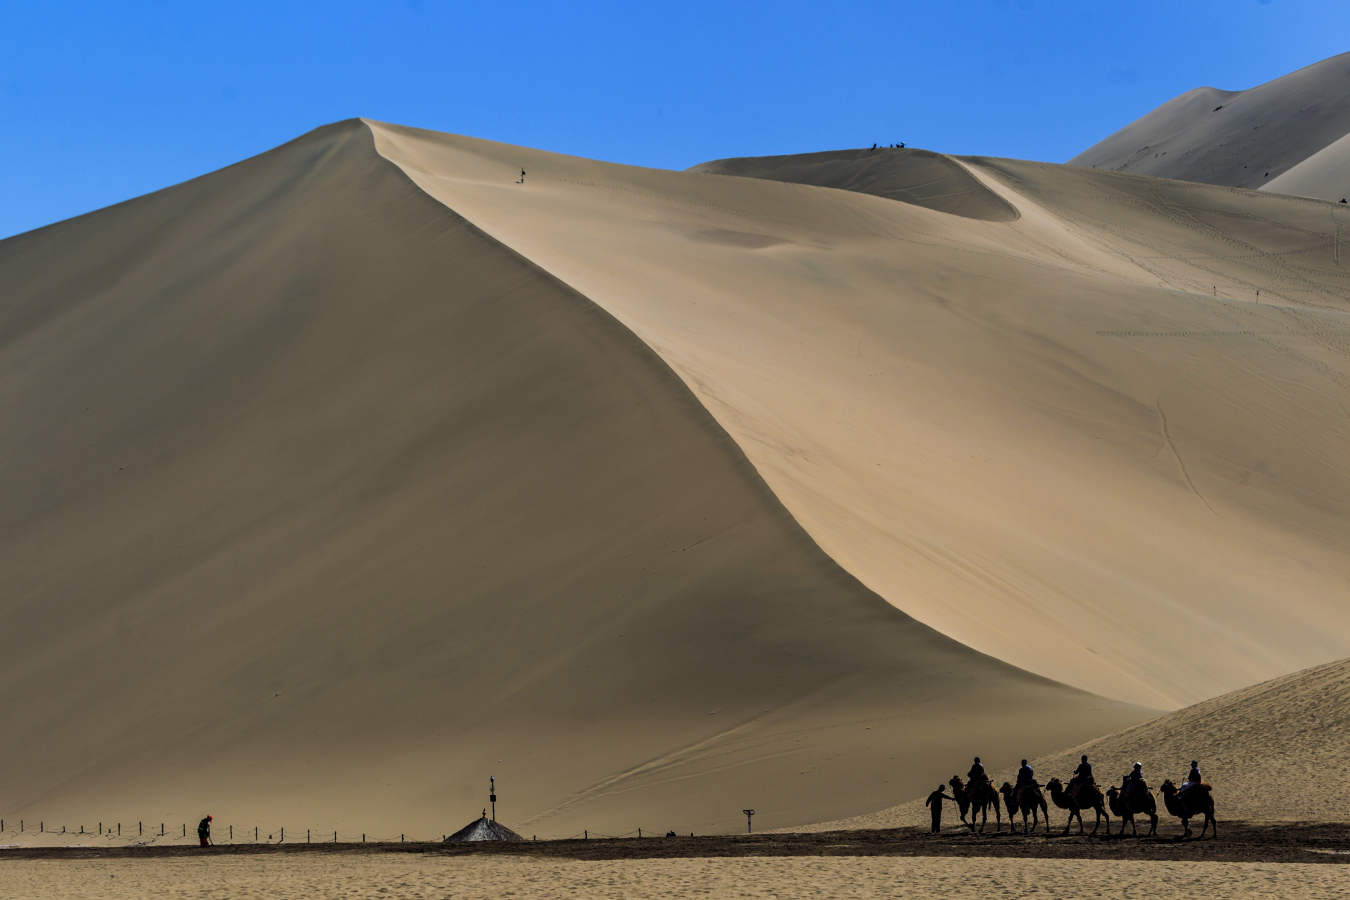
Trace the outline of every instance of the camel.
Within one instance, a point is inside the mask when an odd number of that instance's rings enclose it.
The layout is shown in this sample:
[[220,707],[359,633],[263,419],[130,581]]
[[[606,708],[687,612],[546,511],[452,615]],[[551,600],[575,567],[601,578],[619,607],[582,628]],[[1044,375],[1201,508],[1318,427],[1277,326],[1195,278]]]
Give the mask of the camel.
[[1069,811],[1069,816],[1063,833],[1067,835],[1073,820],[1077,817],[1080,827],[1080,835],[1084,833],[1084,826],[1081,815],[1081,808],[1093,809],[1096,818],[1092,835],[1096,834],[1103,818],[1106,822],[1107,831],[1109,835],[1109,816],[1104,807],[1104,796],[1098,787],[1092,783],[1077,785],[1077,791],[1072,794],[1065,790],[1059,778],[1053,778],[1046,784],[1052,800],[1056,806]]
[[1106,793],[1110,810],[1122,819],[1120,834],[1123,835],[1125,824],[1129,822],[1133,834],[1137,837],[1137,828],[1133,816],[1138,813],[1147,814],[1150,819],[1149,836],[1155,835],[1158,818],[1156,812],[1156,802],[1152,792],[1146,789],[1136,792],[1134,796],[1128,799],[1123,796],[1119,788],[1112,786]]
[[[974,833],[976,814],[980,816],[979,832],[983,833],[987,820],[987,810],[991,805],[996,817],[996,832],[1001,831],[1001,815],[998,803],[998,795],[987,782],[965,786],[959,776],[955,775],[948,782],[957,801],[962,822]],[[970,810],[970,821],[966,822],[966,812]]]
[[[999,790],[1007,804],[1010,820],[1010,831],[1013,826],[1014,810],[1020,810],[1024,826],[1023,833],[1029,833],[1029,828],[1033,831],[1038,823],[1038,811],[1044,815],[1046,833],[1049,834],[1050,824],[1047,804],[1038,785],[1025,785],[1019,789],[1005,781]],[[1030,815],[1032,824],[1028,826],[1028,815]]]
[[1193,835],[1188,820],[1194,816],[1203,814],[1205,819],[1200,837],[1204,838],[1206,830],[1213,826],[1213,835],[1217,838],[1217,825],[1214,815],[1214,804],[1210,785],[1202,783],[1193,785],[1183,793],[1169,779],[1164,781],[1160,788],[1164,798],[1164,805],[1169,813],[1181,819],[1184,827],[1184,837],[1188,838]]

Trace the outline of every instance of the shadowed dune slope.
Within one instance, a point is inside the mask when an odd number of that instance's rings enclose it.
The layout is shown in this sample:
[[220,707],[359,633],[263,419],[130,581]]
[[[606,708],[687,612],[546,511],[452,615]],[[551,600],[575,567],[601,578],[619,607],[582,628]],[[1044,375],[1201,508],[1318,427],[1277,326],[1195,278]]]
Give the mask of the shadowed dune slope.
[[[732,829],[750,804],[767,826],[874,808],[918,790],[908,765],[949,757],[989,730],[1044,749],[1100,732],[1140,712],[1026,674],[955,644],[882,602],[821,552],[791,518],[721,428],[658,357],[601,309],[428,197],[373,149],[370,129],[353,120],[320,129],[271,152],[177,187],[0,243],[0,399],[5,413],[0,480],[1,703],[9,742],[0,781],[0,815],[63,823],[192,821],[209,810],[224,824],[435,837],[479,813],[489,773],[498,777],[501,819],[526,834]],[[958,704],[969,717],[926,728]]]
[[1344,524],[1350,514],[1350,261],[1339,265],[1334,234],[1350,211],[1307,200],[1069,167],[998,160],[956,160],[972,180],[1020,212],[1015,221],[981,221],[861,193],[761,179],[625,167],[449,135],[373,123],[379,148],[431,194],[611,312],[664,358],[717,418],[806,531],[843,567],[900,609],[969,646],[1057,680],[1155,707],[1175,707],[1350,653],[1350,616],[1344,615],[1350,556]]
[[986,221],[1010,221],[1017,217],[1017,211],[997,194],[984,186],[963,167],[947,156],[919,149],[879,149],[834,151],[797,155],[724,159],[701,164],[691,168],[691,172],[751,177],[850,190],[904,202],[934,210]]
[[[1220,696],[1047,757],[1032,760],[1039,780],[1069,779],[1082,754],[1087,754],[1102,789],[1119,782],[1137,760],[1142,763],[1146,781],[1156,790],[1168,778],[1178,785],[1185,779],[1191,759],[1199,760],[1203,776],[1212,786],[1220,828],[1223,820],[1345,822],[1345,799],[1350,796],[1350,660],[1342,660],[1302,671]],[[812,826],[809,831],[927,824],[927,811],[919,800],[876,814]],[[1010,757],[999,759],[995,780],[1014,779],[1017,760]],[[1159,792],[1158,806],[1162,821],[1176,827],[1180,822],[1165,812]],[[1066,813],[1056,810],[1053,821],[1062,828]],[[950,773],[939,769],[929,781],[950,777]]]
[[1272,182],[1350,133],[1350,57],[1349,53],[1332,57],[1256,87],[1234,92],[1201,87],[1176,97],[1069,160],[1069,164],[1213,184],[1265,189],[1325,200],[1339,200],[1346,183],[1345,169],[1325,173],[1326,180],[1309,178],[1277,184]]

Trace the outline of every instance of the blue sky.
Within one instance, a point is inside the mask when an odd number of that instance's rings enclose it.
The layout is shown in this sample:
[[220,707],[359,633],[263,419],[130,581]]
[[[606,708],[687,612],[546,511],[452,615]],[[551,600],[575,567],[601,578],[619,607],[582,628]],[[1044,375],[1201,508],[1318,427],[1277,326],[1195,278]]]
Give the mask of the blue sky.
[[275,146],[322,123],[359,115],[631,164],[677,168],[724,156],[797,152],[898,141],[942,151],[1062,161],[1178,93],[1201,84],[1240,90],[1350,48],[1350,3],[1345,0],[1189,0],[1118,2],[1047,0],[954,0],[950,2],[612,3],[455,3],[420,0],[386,2],[73,3],[0,1],[0,236],[11,235],[191,178]]

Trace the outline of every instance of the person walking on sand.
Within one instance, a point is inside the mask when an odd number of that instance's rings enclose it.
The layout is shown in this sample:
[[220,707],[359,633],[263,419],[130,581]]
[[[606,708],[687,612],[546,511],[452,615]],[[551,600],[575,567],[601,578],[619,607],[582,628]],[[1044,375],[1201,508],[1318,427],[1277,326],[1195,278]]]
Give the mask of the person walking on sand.
[[937,789],[926,798],[925,805],[930,807],[931,817],[931,833],[939,833],[941,829],[942,803],[945,800],[956,802],[956,798],[944,793],[944,785],[939,784]]
[[522,167],[520,175],[519,183],[521,184],[525,183],[526,175],[526,170]]
[[201,847],[206,847],[211,846],[210,833],[212,816],[208,814],[199,823],[197,831],[199,838]]

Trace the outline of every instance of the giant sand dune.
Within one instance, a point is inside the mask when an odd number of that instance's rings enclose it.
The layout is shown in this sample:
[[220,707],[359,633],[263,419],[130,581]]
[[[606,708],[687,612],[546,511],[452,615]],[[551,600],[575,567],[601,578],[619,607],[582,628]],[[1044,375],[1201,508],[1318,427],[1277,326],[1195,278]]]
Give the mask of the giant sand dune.
[[1350,654],[1350,625],[1340,610],[1347,576],[1347,315],[1336,230],[1345,212],[1330,204],[1088,170],[913,152],[722,162],[702,172],[653,171],[354,119],[192,182],[0,243],[0,391],[7,408],[0,569],[6,576],[0,693],[17,746],[0,782],[5,814],[59,821],[189,820],[209,808],[220,822],[431,836],[455,830],[480,809],[486,775],[499,777],[502,820],[524,834],[733,829],[748,805],[765,828],[860,814],[919,794],[957,759],[1046,753],[1235,687]]
[[[915,774],[992,735],[1049,750],[1141,718],[1140,709],[1047,681],[966,648],[888,605],[820,550],[783,507],[736,444],[657,354],[596,304],[426,194],[377,152],[371,127],[349,120],[195,181],[0,243],[0,393],[5,411],[0,506],[6,764],[0,772],[0,813],[9,825],[44,824],[189,823],[210,810],[222,835],[228,825],[269,833],[436,837],[478,815],[490,773],[498,778],[501,818],[524,834],[735,829],[747,805],[769,826],[879,808],[921,790]],[[795,216],[793,194],[766,198],[766,215]],[[672,340],[706,324],[675,309]],[[716,179],[670,174],[695,185],[693,203]],[[514,196],[551,192],[544,173]],[[746,249],[714,232],[705,245]],[[597,188],[636,194],[641,184]]]

